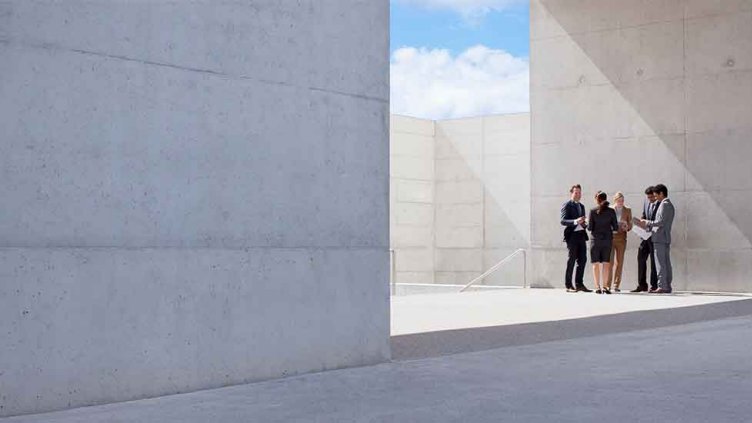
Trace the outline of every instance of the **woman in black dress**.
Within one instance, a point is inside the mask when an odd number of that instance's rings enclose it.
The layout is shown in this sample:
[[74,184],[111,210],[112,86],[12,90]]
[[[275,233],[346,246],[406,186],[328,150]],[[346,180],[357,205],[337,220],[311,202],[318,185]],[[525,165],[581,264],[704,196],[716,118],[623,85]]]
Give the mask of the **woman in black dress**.
[[606,193],[599,191],[595,196],[596,207],[590,210],[588,221],[588,229],[591,233],[591,261],[593,265],[593,269],[596,291],[597,294],[612,294],[608,288],[602,289],[601,281],[605,283],[611,270],[610,256],[612,247],[613,233],[618,231],[619,227],[616,214],[614,210],[610,208]]

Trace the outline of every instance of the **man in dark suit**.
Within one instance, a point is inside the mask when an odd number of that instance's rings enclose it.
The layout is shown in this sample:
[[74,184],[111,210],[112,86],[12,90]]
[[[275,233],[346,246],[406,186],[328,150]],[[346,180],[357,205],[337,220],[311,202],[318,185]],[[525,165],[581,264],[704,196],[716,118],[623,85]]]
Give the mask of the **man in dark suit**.
[[[638,287],[630,292],[648,292],[647,275],[647,261],[650,260],[650,291],[657,289],[658,280],[653,242],[652,238],[647,240],[642,240],[638,250]],[[646,199],[644,203],[641,219],[646,220],[654,220],[660,202],[656,200],[655,187],[651,186],[645,190]]]
[[[565,286],[568,292],[593,292],[585,286],[583,281],[586,262],[587,260],[587,244],[588,236],[586,230],[586,211],[584,206],[580,203],[582,190],[580,184],[570,187],[570,200],[563,204],[560,211],[560,224],[565,227],[564,232],[564,242],[566,242],[568,250],[568,257],[567,266],[565,274]],[[572,284],[572,275],[576,263],[575,285]]]

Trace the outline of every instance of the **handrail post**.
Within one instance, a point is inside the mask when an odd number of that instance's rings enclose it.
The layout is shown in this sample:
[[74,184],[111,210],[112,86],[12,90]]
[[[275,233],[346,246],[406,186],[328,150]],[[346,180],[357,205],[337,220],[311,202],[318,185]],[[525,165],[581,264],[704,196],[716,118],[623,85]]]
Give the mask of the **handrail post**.
[[394,249],[389,249],[390,259],[390,280],[391,294],[396,296],[396,255]]
[[527,277],[527,250],[523,250],[523,289],[524,289],[528,288]]

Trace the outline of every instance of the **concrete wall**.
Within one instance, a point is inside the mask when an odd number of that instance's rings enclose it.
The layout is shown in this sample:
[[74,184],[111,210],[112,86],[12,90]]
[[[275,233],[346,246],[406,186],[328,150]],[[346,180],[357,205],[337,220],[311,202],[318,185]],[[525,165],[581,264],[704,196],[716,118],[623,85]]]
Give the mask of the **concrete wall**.
[[388,1],[362,0],[344,9],[340,1],[151,2],[17,1],[0,2],[0,199],[0,416],[169,394],[300,373],[384,361],[389,357],[388,278]]
[[413,283],[434,283],[434,232],[435,198],[434,155],[435,149],[433,121],[396,115],[392,115],[390,129],[390,145],[391,247],[396,250],[395,263],[397,281]]
[[[529,238],[529,114],[518,114],[438,121],[434,122],[394,116],[392,122],[392,181],[394,192],[392,202],[392,244],[396,251],[397,282],[417,283],[465,284],[517,249],[527,247]],[[485,284],[508,285],[522,285],[523,262],[520,258],[486,280]],[[433,149],[429,152],[426,141],[433,142]],[[418,127],[422,130],[420,138],[416,135]],[[418,182],[404,178],[423,178]],[[415,148],[419,139],[421,150]],[[404,154],[414,154],[407,160]]]
[[[752,291],[752,251],[750,241],[752,230],[752,169],[747,161],[752,153],[752,24],[752,1],[667,0],[653,1],[592,0],[533,0],[531,17],[532,203],[532,240],[534,251],[533,275],[537,285],[563,287],[563,270],[566,257],[557,213],[571,183],[582,183],[588,203],[596,190],[625,191],[628,204],[637,209],[641,208],[643,187],[661,182],[667,185],[678,212],[673,233],[674,284],[677,289],[724,291]],[[625,284],[636,286],[636,248],[639,241],[633,237],[629,239]]]

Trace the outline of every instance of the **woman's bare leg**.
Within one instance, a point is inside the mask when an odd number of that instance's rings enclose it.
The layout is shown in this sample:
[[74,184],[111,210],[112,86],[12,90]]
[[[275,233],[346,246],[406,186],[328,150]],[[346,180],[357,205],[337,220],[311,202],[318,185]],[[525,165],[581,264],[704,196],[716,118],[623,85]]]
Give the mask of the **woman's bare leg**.
[[601,287],[601,264],[599,263],[593,263],[593,272],[595,284],[595,289],[600,291]]

